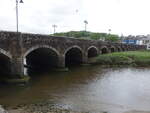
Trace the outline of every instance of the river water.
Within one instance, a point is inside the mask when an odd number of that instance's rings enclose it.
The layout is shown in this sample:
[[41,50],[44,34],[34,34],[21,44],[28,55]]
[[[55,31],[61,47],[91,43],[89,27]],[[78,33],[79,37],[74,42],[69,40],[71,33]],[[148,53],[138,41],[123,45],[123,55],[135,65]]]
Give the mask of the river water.
[[129,113],[126,111],[150,111],[150,68],[104,68],[97,66],[87,66],[85,67],[71,68],[68,72],[52,72],[48,74],[36,75],[32,76],[29,84],[25,86],[0,86],[0,104],[7,106],[12,107],[22,104],[28,104],[35,103],[39,101],[48,100],[63,106],[64,108],[68,108],[77,111],[82,111],[86,112],[88,111],[92,113],[102,112],[113,113]]

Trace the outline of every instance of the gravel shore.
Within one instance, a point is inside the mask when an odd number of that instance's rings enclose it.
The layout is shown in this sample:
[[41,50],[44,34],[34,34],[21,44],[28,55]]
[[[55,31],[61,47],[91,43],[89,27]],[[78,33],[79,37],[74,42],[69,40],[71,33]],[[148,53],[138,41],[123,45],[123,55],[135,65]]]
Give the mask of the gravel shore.
[[27,105],[20,105],[14,108],[8,108],[8,113],[86,113],[88,112],[84,112],[74,111],[70,109],[63,108],[62,106],[50,103],[51,102],[41,102],[39,103]]
[[[0,108],[0,113],[110,113],[111,112],[104,111],[94,112],[88,111],[84,112],[86,111],[83,112],[79,111],[73,111],[72,109],[68,108],[63,108],[65,107],[60,105],[49,103],[51,102],[39,102],[41,103],[36,103],[28,105],[18,105],[17,107],[11,108],[7,108],[7,110],[8,112],[5,111],[2,107],[1,105]],[[150,113],[150,111],[142,111],[130,110],[132,111],[128,110],[130,111],[126,111],[122,113]]]

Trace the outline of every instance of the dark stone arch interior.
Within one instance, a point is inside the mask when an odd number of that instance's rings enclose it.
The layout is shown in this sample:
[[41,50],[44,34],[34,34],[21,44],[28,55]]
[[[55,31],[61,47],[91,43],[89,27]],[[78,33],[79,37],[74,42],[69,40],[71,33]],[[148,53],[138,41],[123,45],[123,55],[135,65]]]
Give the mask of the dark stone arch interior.
[[122,51],[125,51],[125,48],[122,48]]
[[120,47],[117,48],[119,53],[120,52],[122,51]]
[[105,47],[101,49],[101,53],[104,54],[108,53],[108,49]]
[[1,53],[0,54],[0,82],[1,82],[7,78],[10,77],[11,71],[11,59],[5,55]]
[[115,52],[115,48],[113,47],[110,48],[111,52]]
[[65,62],[66,66],[71,66],[78,65],[82,63],[82,51],[81,53],[80,49],[76,48],[73,48],[69,50],[65,55]]
[[88,58],[96,57],[98,54],[98,52],[96,48],[93,47],[89,49],[88,52]]
[[51,49],[47,48],[39,48],[35,50],[30,53],[26,56],[26,67],[31,70],[39,72],[48,71],[52,69],[57,67],[58,63],[58,56],[56,52]]
[[126,47],[126,51],[129,51],[129,49],[130,48]]

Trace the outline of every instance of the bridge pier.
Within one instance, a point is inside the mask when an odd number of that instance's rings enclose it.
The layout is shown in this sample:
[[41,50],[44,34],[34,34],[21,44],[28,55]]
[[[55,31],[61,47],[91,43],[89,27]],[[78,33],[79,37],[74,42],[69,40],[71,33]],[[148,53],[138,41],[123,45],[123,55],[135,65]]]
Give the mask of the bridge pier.
[[65,56],[64,55],[60,55],[58,59],[58,64],[57,64],[59,68],[65,68]]
[[82,64],[80,65],[84,66],[89,65],[88,58],[88,53],[84,52],[86,53],[83,53],[82,60]]
[[14,57],[16,58],[12,58],[11,67],[11,75],[19,78],[23,76],[24,74],[24,70],[23,59],[21,58]]
[[68,71],[68,69],[65,64],[65,56],[64,55],[60,55],[58,59],[57,69],[55,70],[60,71]]
[[24,69],[23,58],[17,57],[13,57],[11,61],[11,70],[10,74],[11,78],[6,80],[7,83],[25,83],[29,81],[29,76],[24,75]]

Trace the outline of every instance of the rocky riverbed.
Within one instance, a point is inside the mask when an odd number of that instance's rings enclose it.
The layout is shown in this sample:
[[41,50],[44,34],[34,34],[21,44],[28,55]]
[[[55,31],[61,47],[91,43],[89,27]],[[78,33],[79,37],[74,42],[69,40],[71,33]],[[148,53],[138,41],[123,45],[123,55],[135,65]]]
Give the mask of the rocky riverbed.
[[[52,104],[48,102],[41,102],[41,103],[26,105],[20,105],[14,108],[10,108],[6,111],[9,111],[7,112],[1,107],[0,108],[0,113],[110,113],[110,112],[105,111],[93,112],[95,111],[90,112],[92,111],[73,111],[73,110],[68,108],[64,108],[63,106]],[[118,112],[115,113],[150,113],[150,111],[142,111],[130,110],[132,111]]]
[[46,101],[48,102],[40,102],[28,105],[19,105],[13,108],[8,108],[8,113],[86,113],[84,112],[74,111],[68,108],[65,108],[61,105],[54,104],[50,102]]
[[4,109],[0,104],[0,113],[9,113],[5,110]]
[[[65,105],[60,105],[53,103],[49,101],[41,101],[43,102],[33,103],[35,104],[23,105],[19,105],[15,107],[11,108],[8,107],[7,109],[8,113],[97,113],[97,112],[86,111],[82,111],[74,110],[70,108],[66,108]],[[99,111],[98,113],[107,113],[109,112],[103,111]]]

